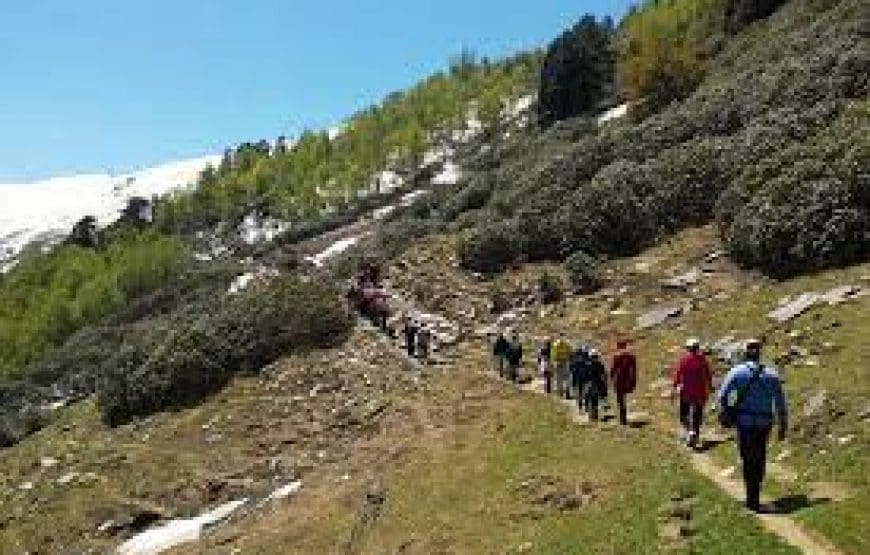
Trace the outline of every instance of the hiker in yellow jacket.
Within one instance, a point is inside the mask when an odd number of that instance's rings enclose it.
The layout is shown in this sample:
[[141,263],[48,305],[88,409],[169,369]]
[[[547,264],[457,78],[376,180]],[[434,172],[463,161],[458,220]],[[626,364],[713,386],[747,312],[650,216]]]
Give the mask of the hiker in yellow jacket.
[[553,343],[552,350],[552,358],[555,369],[556,383],[556,391],[557,395],[563,395],[567,398],[571,398],[570,391],[570,375],[569,366],[571,355],[571,347],[565,338],[564,333],[560,333],[558,339]]

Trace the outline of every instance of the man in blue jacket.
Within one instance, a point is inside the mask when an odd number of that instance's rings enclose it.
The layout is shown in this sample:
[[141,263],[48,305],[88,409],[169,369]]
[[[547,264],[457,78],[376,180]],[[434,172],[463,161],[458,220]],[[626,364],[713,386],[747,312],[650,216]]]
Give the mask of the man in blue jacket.
[[740,455],[742,460],[743,474],[746,490],[746,506],[754,512],[760,511],[760,492],[765,473],[768,440],[774,421],[778,422],[779,439],[784,441],[787,431],[787,409],[786,400],[781,381],[776,371],[762,364],[761,357],[762,346],[759,340],[751,340],[746,343],[746,361],[734,367],[726,376],[717,394],[718,409],[724,412],[726,407],[733,407],[736,417],[734,423],[737,429]]

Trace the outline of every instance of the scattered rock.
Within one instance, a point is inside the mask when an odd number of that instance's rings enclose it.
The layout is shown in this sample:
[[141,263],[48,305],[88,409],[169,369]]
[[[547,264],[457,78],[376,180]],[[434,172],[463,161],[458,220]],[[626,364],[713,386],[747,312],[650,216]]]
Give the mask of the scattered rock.
[[805,418],[812,418],[821,413],[828,401],[828,396],[827,391],[821,390],[809,398],[804,405],[802,413]]
[[855,435],[851,434],[837,438],[837,442],[841,445],[846,445],[850,443],[855,440]]
[[857,297],[863,294],[862,287],[855,285],[844,285],[835,288],[821,295],[820,299],[830,305],[837,305]]
[[665,305],[653,309],[638,317],[636,326],[640,329],[648,329],[662,324],[669,319],[681,316],[685,312],[685,307],[681,305]]
[[806,292],[791,300],[787,298],[780,301],[780,306],[768,314],[769,318],[781,324],[789,321],[804,313],[819,302],[824,302],[832,306],[840,304],[866,294],[860,286],[854,285],[842,285],[821,294],[812,292]]
[[59,464],[59,460],[49,457],[44,457],[40,459],[40,464],[41,468],[46,469],[53,468]]
[[802,314],[814,305],[819,300],[819,296],[815,293],[805,293],[792,300],[784,300],[779,307],[768,314],[768,317],[779,323],[784,323],[793,319]]
[[59,485],[67,485],[71,483],[78,478],[79,474],[76,472],[69,472],[58,479],[56,483]]
[[661,280],[662,287],[666,289],[673,289],[685,291],[690,287],[696,284],[700,281],[702,274],[699,268],[692,268],[691,270],[681,275],[672,278]]

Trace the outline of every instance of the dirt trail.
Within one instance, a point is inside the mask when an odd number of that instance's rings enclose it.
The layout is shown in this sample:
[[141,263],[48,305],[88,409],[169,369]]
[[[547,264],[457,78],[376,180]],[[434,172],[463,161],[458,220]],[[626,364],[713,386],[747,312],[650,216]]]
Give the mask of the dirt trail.
[[[784,541],[807,555],[842,555],[840,551],[826,540],[810,534],[786,514],[754,514],[765,530],[779,537]],[[718,466],[708,454],[686,451],[693,469],[710,480],[721,490],[734,500],[742,502],[744,498],[743,483],[739,480],[731,478],[726,470]],[[588,419],[577,410],[576,401],[561,399],[560,402],[566,407],[573,422],[580,425],[590,426]],[[544,395],[543,381],[534,380],[523,386],[523,390]],[[669,434],[666,423],[655,421],[651,427],[657,433]]]
[[[815,555],[839,555],[841,552],[824,540],[811,535],[787,515],[779,514],[756,514],[756,516],[766,530],[778,536],[791,545],[806,554]],[[733,499],[742,500],[744,495],[742,483],[726,475],[721,468],[716,465],[710,456],[702,453],[690,453],[690,459],[693,469],[709,479]]]

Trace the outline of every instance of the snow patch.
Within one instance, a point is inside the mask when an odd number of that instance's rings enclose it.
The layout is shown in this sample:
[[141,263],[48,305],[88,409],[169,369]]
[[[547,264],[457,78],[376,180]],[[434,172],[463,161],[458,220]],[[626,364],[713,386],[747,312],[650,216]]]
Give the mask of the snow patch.
[[461,169],[454,161],[447,161],[444,165],[443,170],[433,177],[432,182],[435,185],[452,185],[457,183],[461,177]]
[[601,125],[609,121],[619,119],[627,115],[630,105],[629,103],[624,103],[611,109],[610,109],[601,114],[598,118],[598,124]]
[[338,240],[322,251],[312,256],[305,257],[305,259],[317,267],[322,267],[326,261],[344,252],[357,243],[368,234],[362,234],[364,235],[355,236]]
[[268,496],[267,501],[273,501],[286,498],[299,492],[303,485],[301,481],[296,481],[277,489]]
[[260,219],[253,214],[249,214],[243,221],[240,226],[239,233],[242,241],[248,245],[253,245],[272,242],[278,236],[290,229],[291,225],[286,222],[271,218]]
[[188,519],[177,519],[137,535],[122,544],[117,551],[118,555],[154,555],[165,551],[179,545],[197,541],[206,527],[212,526],[226,520],[236,511],[248,502],[247,498],[222,505],[197,517]]
[[400,175],[394,171],[390,170],[385,170],[377,174],[372,182],[371,189],[382,194],[388,193],[405,185],[405,179]]

